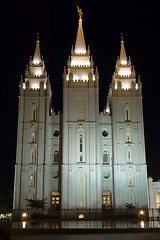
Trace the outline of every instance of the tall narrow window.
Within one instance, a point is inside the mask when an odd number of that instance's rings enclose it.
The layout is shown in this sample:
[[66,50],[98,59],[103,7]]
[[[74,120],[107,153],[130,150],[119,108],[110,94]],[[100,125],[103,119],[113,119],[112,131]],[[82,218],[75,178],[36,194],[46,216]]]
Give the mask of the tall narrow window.
[[128,186],[133,186],[133,173],[132,172],[128,172]]
[[35,163],[36,159],[36,152],[33,146],[29,149],[29,163]]
[[130,114],[130,109],[128,104],[126,104],[125,109],[125,121],[131,121]]
[[103,164],[109,164],[109,162],[108,151],[104,151],[103,154]]
[[35,126],[31,126],[31,128],[29,130],[29,135],[28,133],[30,143],[35,143],[36,141],[36,133]]
[[132,202],[134,205],[134,193],[129,193],[129,201],[130,205]]
[[129,142],[130,138],[130,134],[128,130],[127,132],[127,142]]
[[127,163],[132,163],[132,149],[129,147],[127,150]]
[[35,142],[35,131],[33,131],[32,134],[32,142]]
[[82,138],[82,134],[80,134],[80,162],[83,162],[83,145]]
[[77,162],[85,162],[85,134],[84,129],[80,128],[82,129],[78,129],[77,134]]
[[30,176],[30,186],[34,186],[34,175],[33,172]]
[[36,110],[34,108],[33,113],[33,121],[36,121]]
[[33,200],[33,194],[30,194],[29,197],[30,200]]
[[54,154],[54,163],[58,163],[58,151],[55,151]]
[[34,105],[33,103],[30,109],[30,115],[31,121],[37,121],[37,111],[35,103]]
[[34,151],[32,151],[32,164],[34,161]]
[[84,120],[84,100],[83,99],[79,99],[77,103],[77,120],[82,121]]
[[129,179],[129,184],[132,185],[132,178],[130,174]]
[[126,141],[127,143],[131,143],[131,129],[132,128],[128,127],[126,129]]

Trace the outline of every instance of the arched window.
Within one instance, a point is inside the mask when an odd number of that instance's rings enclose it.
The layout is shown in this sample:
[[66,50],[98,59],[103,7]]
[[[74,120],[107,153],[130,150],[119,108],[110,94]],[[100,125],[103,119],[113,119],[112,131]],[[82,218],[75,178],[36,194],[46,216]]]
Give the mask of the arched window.
[[31,163],[35,163],[36,161],[36,153],[35,149],[31,147],[29,151],[29,156],[30,154],[29,159],[30,164]]
[[134,184],[133,177],[133,173],[134,172],[130,171],[128,173],[128,186],[133,186]]
[[31,122],[32,121],[37,121],[37,111],[35,103],[34,105],[33,103],[30,109]]
[[105,208],[111,208],[112,205],[111,192],[107,190],[105,190],[104,192],[103,190],[102,197],[102,207]]
[[128,146],[127,153],[127,163],[132,163],[132,149],[129,147]]
[[58,151],[54,151],[54,163],[58,163]]
[[85,119],[84,114],[85,107],[84,106],[84,100],[83,99],[79,99],[77,103],[77,120],[79,121],[83,121]]
[[36,131],[34,126],[33,125],[30,129],[29,133],[30,139],[31,144],[32,143],[36,143]]
[[33,194],[29,194],[29,198],[27,199],[33,200]]
[[103,164],[109,164],[109,155],[107,150],[103,151]]
[[159,208],[160,206],[160,193],[157,193],[156,196],[156,208]]
[[77,145],[76,143],[77,147],[77,162],[85,162],[85,132],[83,128],[79,128],[77,131]]
[[132,202],[134,206],[134,193],[129,193],[129,201],[130,205]]
[[126,129],[126,141],[127,143],[131,143],[132,142],[131,133],[131,129],[132,128],[128,127]]
[[126,104],[125,109],[125,121],[129,121],[130,122],[131,121],[130,114],[130,109],[128,104]]
[[35,185],[35,176],[34,172],[31,172],[29,176],[29,186],[32,187]]
[[60,193],[56,190],[52,192],[51,195],[51,207],[55,209],[59,208],[60,206]]

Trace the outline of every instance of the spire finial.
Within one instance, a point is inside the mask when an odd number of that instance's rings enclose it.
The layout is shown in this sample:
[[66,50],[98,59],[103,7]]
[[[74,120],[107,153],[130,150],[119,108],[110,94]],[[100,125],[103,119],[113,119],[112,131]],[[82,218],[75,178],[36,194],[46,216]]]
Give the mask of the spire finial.
[[79,20],[83,19],[82,18],[83,13],[81,9],[77,6],[78,16],[79,14]]
[[123,37],[123,33],[121,33],[121,43],[124,43]]
[[36,44],[39,44],[40,43],[39,38],[39,32],[37,32],[37,39]]
[[33,59],[33,63],[35,64],[39,64],[41,61],[40,48],[39,44],[40,45],[39,37],[39,33],[37,33],[37,38],[35,51]]
[[127,65],[127,58],[125,50],[123,37],[123,33],[121,33],[121,44],[120,57],[120,63],[123,65]]
[[83,32],[82,23],[82,14],[83,14],[80,8],[77,5],[77,8],[79,16],[79,21],[77,34],[75,46],[75,51],[73,51],[77,54],[86,54],[86,48],[84,36]]

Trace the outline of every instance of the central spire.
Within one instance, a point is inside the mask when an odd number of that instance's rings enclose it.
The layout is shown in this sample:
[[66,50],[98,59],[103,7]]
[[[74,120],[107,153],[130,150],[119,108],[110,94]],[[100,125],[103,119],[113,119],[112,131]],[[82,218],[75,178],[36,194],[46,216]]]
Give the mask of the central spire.
[[121,34],[121,45],[120,58],[120,63],[123,65],[127,65],[127,58],[124,46],[123,34]]
[[39,44],[40,45],[39,37],[39,33],[37,33],[37,38],[35,51],[33,59],[33,63],[35,64],[39,64],[41,61],[40,48]]
[[78,6],[77,8],[79,16],[79,24],[77,34],[75,46],[75,53],[78,54],[85,54],[86,52],[86,48],[84,36],[83,32],[82,23],[82,16],[83,14],[80,8]]

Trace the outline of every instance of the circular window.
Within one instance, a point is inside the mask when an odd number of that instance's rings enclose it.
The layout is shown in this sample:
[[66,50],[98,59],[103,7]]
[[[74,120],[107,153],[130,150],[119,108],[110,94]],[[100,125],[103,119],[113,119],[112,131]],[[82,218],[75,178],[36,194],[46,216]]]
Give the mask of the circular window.
[[105,129],[102,133],[103,136],[106,137],[108,136],[108,133]]
[[53,134],[56,138],[57,137],[59,136],[59,131],[57,130],[55,130]]

